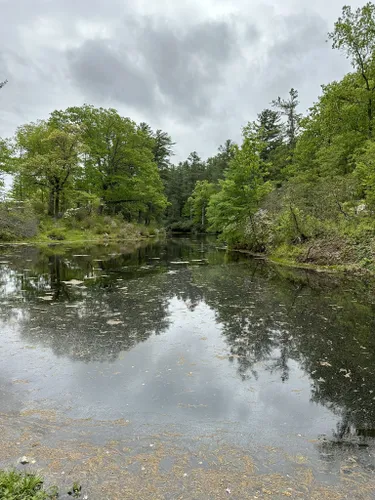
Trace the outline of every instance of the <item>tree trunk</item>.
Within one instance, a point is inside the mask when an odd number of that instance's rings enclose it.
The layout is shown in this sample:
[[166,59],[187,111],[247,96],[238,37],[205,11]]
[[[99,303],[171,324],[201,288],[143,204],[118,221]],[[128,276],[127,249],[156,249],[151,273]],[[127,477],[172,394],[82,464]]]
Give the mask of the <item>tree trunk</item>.
[[53,189],[51,189],[49,193],[48,208],[48,215],[52,217],[54,216],[55,202],[55,194]]
[[292,207],[292,205],[290,205],[290,210],[292,215],[296,230],[299,236],[300,241],[303,242],[307,239],[303,232],[301,230],[299,226],[297,217]]
[[57,189],[55,193],[54,216],[57,217],[58,217],[60,206],[60,190]]
[[372,106],[372,99],[370,96],[368,104],[368,117],[369,123],[368,127],[369,127],[368,131],[369,137],[371,140],[373,133],[373,125],[372,121],[373,117]]

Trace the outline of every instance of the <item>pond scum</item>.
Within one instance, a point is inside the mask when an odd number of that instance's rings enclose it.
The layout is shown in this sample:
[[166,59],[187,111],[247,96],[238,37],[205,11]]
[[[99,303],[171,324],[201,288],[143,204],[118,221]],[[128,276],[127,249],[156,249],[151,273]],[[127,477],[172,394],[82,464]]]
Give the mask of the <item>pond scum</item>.
[[[17,464],[18,457],[23,453],[33,458],[34,465],[17,466],[18,470],[37,475],[29,476],[29,482],[37,491],[43,486],[38,471],[43,472],[46,487],[35,496],[12,497],[8,499],[38,500],[55,498],[56,490],[49,488],[58,482],[60,495],[73,492],[77,498],[97,500],[150,499],[224,499],[299,498],[340,500],[345,499],[372,499],[375,488],[375,479],[358,468],[354,458],[342,467],[340,486],[325,486],[317,481],[306,457],[286,454],[282,449],[265,447],[254,457],[248,455],[247,450],[237,446],[224,444],[221,435],[197,436],[189,445],[189,452],[181,433],[164,430],[159,434],[135,437],[130,435],[125,438],[107,441],[103,446],[95,445],[89,438],[103,428],[110,434],[115,434],[116,427],[125,425],[123,421],[101,422],[89,420],[57,419],[55,414],[30,412],[18,417],[0,414],[0,422],[2,430],[2,462]],[[273,464],[282,463],[287,473],[273,473],[272,468]],[[57,434],[66,436],[56,441],[45,436]],[[3,494],[2,499],[7,500],[7,496]]]

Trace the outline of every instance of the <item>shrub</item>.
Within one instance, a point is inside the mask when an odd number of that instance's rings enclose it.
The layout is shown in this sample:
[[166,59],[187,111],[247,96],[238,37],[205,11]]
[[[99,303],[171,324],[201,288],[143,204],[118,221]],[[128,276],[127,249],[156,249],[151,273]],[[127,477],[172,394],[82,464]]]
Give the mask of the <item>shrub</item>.
[[4,241],[12,241],[21,239],[34,237],[38,231],[38,221],[31,207],[27,205],[12,203],[2,203],[0,206],[0,239]]
[[172,232],[180,232],[185,233],[192,232],[194,228],[194,221],[190,220],[180,220],[182,221],[178,221],[171,224],[170,225],[168,229]]
[[66,239],[66,235],[64,234],[64,230],[59,228],[55,228],[47,233],[48,238],[52,240],[61,241],[62,241]]

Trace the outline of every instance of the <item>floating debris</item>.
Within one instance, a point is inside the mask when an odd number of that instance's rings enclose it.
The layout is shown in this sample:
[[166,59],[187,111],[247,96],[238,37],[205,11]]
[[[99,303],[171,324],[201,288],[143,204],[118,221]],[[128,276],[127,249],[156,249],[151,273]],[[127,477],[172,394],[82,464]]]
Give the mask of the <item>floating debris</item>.
[[120,320],[111,319],[107,321],[107,324],[112,326],[117,325],[123,324],[124,323]]
[[329,362],[323,361],[321,361],[320,364],[321,366],[328,367],[332,367],[332,366]]
[[33,464],[37,462],[33,459],[28,458],[27,456],[25,456],[21,457],[18,461],[19,463],[23,465],[27,465],[27,464],[31,463]]

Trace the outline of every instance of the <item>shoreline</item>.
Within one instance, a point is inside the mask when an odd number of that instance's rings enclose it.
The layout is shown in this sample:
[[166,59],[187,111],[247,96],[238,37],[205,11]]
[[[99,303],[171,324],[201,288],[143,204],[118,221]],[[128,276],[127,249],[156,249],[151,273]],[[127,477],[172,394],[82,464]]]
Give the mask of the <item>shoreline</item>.
[[[239,253],[256,259],[265,261],[270,264],[295,269],[327,274],[350,274],[356,276],[375,276],[375,272],[369,269],[362,267],[358,264],[347,264],[325,265],[310,263],[301,263],[291,260],[275,257],[271,254],[267,254],[257,253],[250,250],[230,248],[229,246],[217,247],[224,251],[234,253]],[[44,239],[40,240],[8,241],[0,241],[0,247],[25,246],[47,247],[64,246],[68,245],[80,246],[88,244],[97,245],[103,245],[127,243],[143,243],[157,240],[160,236],[153,234],[151,235],[127,238],[120,238],[116,237],[88,239],[48,240]]]
[[265,254],[261,254],[246,250],[226,248],[222,248],[227,251],[244,254],[256,259],[265,261],[273,265],[309,271],[328,274],[350,274],[360,276],[367,275],[374,276],[375,272],[361,267],[357,264],[350,264],[326,265],[298,263],[292,260],[282,259]]
[[115,243],[129,242],[134,243],[144,242],[150,240],[155,240],[157,235],[151,235],[149,236],[144,236],[137,238],[119,238],[97,239],[68,240],[36,240],[14,241],[10,242],[4,241],[5,242],[0,241],[0,247],[9,246],[53,246],[76,245],[83,245],[89,243],[100,245]]

